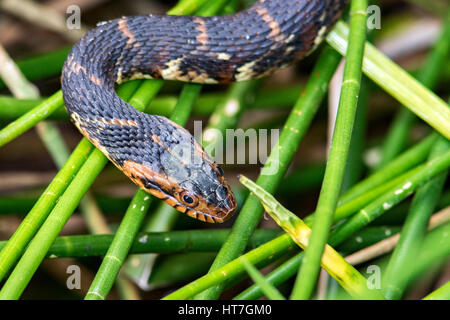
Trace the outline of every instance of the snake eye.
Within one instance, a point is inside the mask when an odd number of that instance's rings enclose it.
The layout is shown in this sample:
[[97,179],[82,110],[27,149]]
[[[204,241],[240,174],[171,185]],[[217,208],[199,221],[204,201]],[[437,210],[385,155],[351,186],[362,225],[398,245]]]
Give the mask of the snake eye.
[[183,203],[188,206],[193,207],[195,207],[198,203],[198,198],[195,196],[190,194],[186,191],[184,191],[183,193],[182,191],[181,197],[180,197]]
[[194,201],[195,200],[191,197],[187,195],[184,195],[183,198],[184,202],[189,203],[187,204],[192,204]]

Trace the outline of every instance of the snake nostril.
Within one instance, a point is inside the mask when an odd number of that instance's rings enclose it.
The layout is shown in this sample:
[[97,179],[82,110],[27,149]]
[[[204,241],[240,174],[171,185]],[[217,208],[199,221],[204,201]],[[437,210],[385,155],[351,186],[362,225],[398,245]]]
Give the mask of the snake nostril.
[[225,187],[221,185],[216,191],[216,195],[218,199],[218,200],[222,202],[224,200],[228,198],[228,195],[226,190]]

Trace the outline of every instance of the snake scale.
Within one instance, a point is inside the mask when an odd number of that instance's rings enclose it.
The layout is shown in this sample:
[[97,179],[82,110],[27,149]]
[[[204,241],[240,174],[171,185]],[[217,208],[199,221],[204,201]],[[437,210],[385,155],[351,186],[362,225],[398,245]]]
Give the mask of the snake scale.
[[61,82],[65,105],[72,121],[83,135],[99,149],[138,186],[182,212],[200,220],[211,223],[221,223],[232,216],[236,208],[236,200],[224,178],[222,169],[214,163],[188,131],[164,117],[142,113],[119,98],[115,92],[115,84],[128,80],[140,78],[155,78],[207,84],[220,84],[254,79],[266,76],[309,54],[318,46],[330,29],[340,17],[347,1],[343,0],[259,0],[249,8],[233,15],[211,17],[152,15],[124,17],[101,23],[89,32],[71,49],[63,68]]

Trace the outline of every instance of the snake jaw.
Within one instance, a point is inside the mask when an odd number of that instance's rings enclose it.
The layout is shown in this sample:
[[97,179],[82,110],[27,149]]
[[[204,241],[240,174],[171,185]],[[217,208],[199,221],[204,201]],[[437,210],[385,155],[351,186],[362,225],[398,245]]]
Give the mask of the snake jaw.
[[[232,192],[229,197],[222,205],[216,206],[209,204],[209,205],[204,202],[202,208],[196,207],[197,208],[192,208],[182,204],[178,204],[174,207],[179,211],[186,214],[191,217],[207,223],[222,223],[226,221],[231,218],[234,214],[236,210],[236,201]],[[170,199],[163,200],[170,205],[173,203]]]
[[148,192],[173,207],[180,212],[184,213],[193,218],[208,223],[223,223],[232,217],[237,209],[236,200],[234,195],[229,189],[226,199],[218,204],[213,204],[209,203],[204,199],[197,199],[195,206],[190,206],[186,204],[180,199],[184,191],[177,191],[174,196],[168,194],[163,191],[153,187],[154,188],[143,188]]

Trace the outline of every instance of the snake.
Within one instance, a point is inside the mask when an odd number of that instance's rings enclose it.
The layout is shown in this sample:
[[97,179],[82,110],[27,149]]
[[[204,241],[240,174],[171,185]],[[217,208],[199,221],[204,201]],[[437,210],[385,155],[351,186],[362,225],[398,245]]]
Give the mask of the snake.
[[347,0],[258,0],[251,6],[234,14],[210,17],[155,14],[136,16],[127,16],[99,23],[72,47],[62,68],[61,85],[65,105],[71,120],[81,133],[141,189],[191,217],[209,223],[221,223],[233,216],[237,206],[236,199],[220,168],[186,129],[162,116],[147,114],[137,110],[118,96],[115,90],[117,84],[134,79],[159,79],[206,84],[225,84],[265,77],[308,55],[319,45],[343,13]]

